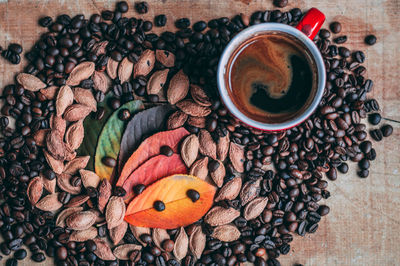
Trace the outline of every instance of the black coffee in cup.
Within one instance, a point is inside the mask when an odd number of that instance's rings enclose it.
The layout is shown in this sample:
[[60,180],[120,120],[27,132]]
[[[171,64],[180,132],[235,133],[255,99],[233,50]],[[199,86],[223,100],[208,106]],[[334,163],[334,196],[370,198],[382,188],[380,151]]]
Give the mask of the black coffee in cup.
[[229,95],[236,107],[247,117],[260,122],[267,123],[280,123],[294,118],[303,113],[306,108],[310,105],[316,93],[317,89],[316,66],[307,48],[298,40],[291,36],[281,33],[270,32],[252,37],[240,45],[235,51],[229,60],[225,78]]

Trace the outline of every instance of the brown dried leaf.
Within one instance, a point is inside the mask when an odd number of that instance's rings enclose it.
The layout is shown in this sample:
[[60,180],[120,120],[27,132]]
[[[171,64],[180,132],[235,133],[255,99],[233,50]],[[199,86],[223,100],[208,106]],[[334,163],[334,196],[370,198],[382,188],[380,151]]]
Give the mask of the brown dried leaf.
[[199,105],[208,107],[212,105],[210,98],[208,97],[206,93],[201,87],[197,85],[191,84],[190,87],[190,93],[192,97],[193,100]]
[[47,88],[46,87],[47,85],[38,78],[36,76],[29,74],[25,73],[21,73],[17,75],[16,79],[18,83],[22,85],[26,90],[33,91],[38,91],[41,89]]
[[188,115],[178,110],[179,111],[175,111],[172,115],[169,116],[167,123],[167,129],[170,130],[178,128],[183,126],[187,120],[188,119]]
[[202,231],[201,225],[195,225],[195,228],[193,228],[193,231],[189,239],[189,247],[190,251],[194,254],[197,259],[201,259],[200,258],[205,248],[206,244],[206,237],[204,233]]
[[92,226],[85,230],[75,231],[74,231],[70,234],[69,241],[81,242],[85,242],[85,241],[94,239],[98,236],[98,232],[96,227],[95,227]]
[[55,86],[49,86],[49,87],[42,89],[40,89],[40,93],[42,93],[48,101],[49,100],[53,100],[56,96],[59,89],[59,87]]
[[196,117],[190,116],[187,121],[188,124],[194,127],[201,128],[205,128],[206,126],[206,118],[204,117]]
[[129,226],[129,227],[132,233],[138,242],[139,242],[145,247],[148,245],[140,239],[140,236],[144,234],[148,234],[151,235],[151,233],[150,228],[141,227],[130,225]]
[[233,208],[232,207],[226,208],[220,206],[216,206],[209,210],[209,211],[204,218],[204,221],[212,226],[216,226],[228,224],[240,216],[240,211]]
[[66,128],[66,122],[61,116],[57,116],[53,115],[50,118],[50,127],[51,129],[59,132],[60,136],[64,136]]
[[[93,87],[95,90],[103,92],[105,94],[107,93],[109,86],[109,81],[104,73],[104,72],[95,71],[93,75],[92,80],[94,84]],[[109,59],[109,61],[111,60],[113,59]]]
[[65,206],[68,207],[75,207],[80,206],[89,200],[91,198],[87,195],[79,195],[71,199],[67,205]]
[[229,131],[224,137],[220,137],[217,144],[217,158],[222,161],[225,161],[229,151],[230,144]]
[[243,216],[247,221],[254,219],[260,215],[262,213],[266,206],[268,202],[268,198],[266,197],[259,197],[254,199],[246,205],[243,211]]
[[55,130],[52,130],[47,134],[46,139],[46,143],[48,152],[57,160],[64,160],[65,156],[65,145],[63,141],[63,137],[59,132]]
[[104,212],[104,209],[107,204],[112,192],[112,187],[110,183],[107,179],[102,179],[100,182],[98,190],[99,191],[98,196],[98,209],[102,212]]
[[27,188],[27,196],[31,204],[34,205],[38,202],[42,195],[43,191],[43,184],[42,179],[38,176],[34,178],[30,180],[30,181]]
[[77,103],[82,104],[88,106],[91,110],[92,111],[97,111],[97,102],[91,90],[78,87],[75,87],[73,91],[74,95],[74,99]]
[[68,85],[64,85],[59,89],[56,100],[56,112],[57,116],[62,116],[64,113],[67,107],[71,105],[72,104],[74,99],[74,95],[72,90]]
[[82,120],[91,113],[91,108],[83,104],[72,104],[65,110],[64,117],[65,120],[71,122]]
[[90,156],[81,156],[75,158],[66,164],[64,169],[64,173],[69,174],[76,174],[80,169],[84,169],[87,165],[88,162],[90,158]]
[[135,78],[139,76],[146,76],[151,72],[154,67],[155,61],[155,54],[153,50],[147,49],[142,54],[135,65],[135,67],[133,73],[133,77]]
[[68,228],[70,228],[74,230],[85,230],[89,228],[94,224],[96,219],[96,215],[92,212],[88,211],[82,211],[71,214],[65,220],[65,222]]
[[169,51],[165,50],[156,50],[156,60],[166,67],[170,68],[174,66],[175,64],[175,55]]
[[47,134],[50,132],[50,129],[41,129],[33,133],[33,138],[37,145],[41,147],[45,146],[46,142],[45,142]]
[[76,186],[78,187],[73,186],[70,182],[72,176],[69,174],[64,173],[57,176],[57,184],[60,189],[73,195],[76,195],[80,193],[81,191],[81,186]]
[[216,202],[224,200],[232,200],[236,198],[239,195],[242,184],[242,179],[239,177],[234,177],[233,179],[229,181],[219,190],[217,195],[214,200]]
[[55,193],[56,185],[56,180],[55,178],[51,180],[50,180],[46,178],[41,175],[40,177],[41,177],[43,184],[43,188],[50,193]]
[[115,260],[116,258],[113,254],[108,243],[106,241],[99,238],[92,239],[95,243],[97,247],[97,248],[94,252],[96,256],[103,260],[110,261]]
[[67,132],[66,130],[65,139],[66,143],[72,151],[78,149],[82,142],[84,138],[84,129],[83,122],[82,120],[74,123],[69,126]]
[[129,257],[133,250],[141,250],[142,248],[142,246],[134,244],[123,244],[114,248],[113,255],[114,253],[115,257],[121,260],[129,260]]
[[261,180],[259,179],[255,180],[247,181],[248,182],[244,183],[240,193],[240,197],[242,206],[246,205],[249,202],[258,196],[260,192],[260,184]]
[[181,156],[187,167],[190,167],[196,159],[198,154],[199,146],[199,140],[195,134],[191,134],[184,139],[181,146]]
[[128,227],[128,223],[124,221],[122,221],[119,225],[109,230],[109,234],[110,238],[114,245],[117,245],[123,238],[126,232]]
[[130,76],[131,77],[134,66],[132,62],[130,61],[129,61],[128,57],[125,57],[120,63],[118,69],[118,77],[121,83],[121,84],[129,80]]
[[152,94],[157,94],[164,86],[167,80],[168,72],[169,74],[169,69],[163,69],[165,70],[160,70],[153,73],[147,83],[147,92],[149,95]]
[[109,77],[114,80],[114,79],[118,78],[117,77],[119,62],[114,60],[111,58],[110,57],[107,63],[106,70],[106,71]]
[[214,171],[210,173],[212,179],[217,186],[220,187],[224,184],[223,183],[226,173],[225,167],[222,161],[216,160],[219,164],[218,168]]
[[106,209],[105,216],[107,223],[107,229],[111,229],[121,224],[123,221],[125,215],[126,207],[124,201],[122,197],[112,196],[109,200]]
[[43,211],[47,211],[52,212],[56,211],[62,207],[62,203],[58,201],[58,193],[54,193],[48,195],[43,198],[37,203],[35,207]]
[[87,61],[81,63],[76,66],[75,67],[70,74],[66,82],[67,85],[72,86],[76,86],[80,84],[80,82],[91,77],[95,70],[95,64],[96,63]]
[[203,106],[199,105],[192,100],[188,99],[176,103],[176,106],[182,111],[187,114],[191,116],[202,117],[207,116],[211,113],[211,109],[208,107]]
[[231,161],[232,165],[237,172],[242,173],[244,172],[244,163],[245,159],[244,152],[244,147],[235,143],[232,142],[230,145],[229,152],[229,157]]
[[187,75],[182,71],[184,70],[180,70],[171,78],[167,92],[167,98],[169,103],[173,105],[177,103],[186,97],[188,93],[189,87],[189,79]]
[[211,134],[206,130],[205,129],[201,129],[199,135],[199,149],[200,153],[206,156],[210,157],[215,160],[216,158],[216,144],[212,138]]
[[203,157],[205,158],[200,159],[193,163],[189,171],[189,174],[197,177],[203,180],[204,180],[207,178],[208,172],[208,157]]
[[97,188],[100,182],[100,180],[99,176],[95,173],[91,171],[83,169],[79,170],[79,171],[83,185],[85,188],[92,187]]
[[156,246],[162,250],[164,250],[162,247],[162,243],[166,240],[170,239],[170,237],[166,230],[164,229],[154,228],[152,234],[153,241]]
[[64,227],[66,226],[65,219],[71,215],[75,213],[77,213],[83,210],[83,207],[74,207],[72,208],[68,208],[63,210],[57,215],[56,222],[56,226],[60,227]]
[[239,239],[239,238],[241,234],[239,230],[233,225],[228,224],[226,225],[217,226],[214,230],[211,236],[214,238],[221,240],[219,241],[227,242],[231,242],[236,240]]
[[47,162],[52,169],[56,174],[60,174],[63,172],[64,168],[64,166],[63,161],[57,160],[52,156],[45,150],[43,150],[44,155]]
[[179,260],[181,260],[186,256],[188,249],[189,240],[184,228],[182,226],[179,230],[179,231],[175,240],[175,242],[173,252],[174,256]]

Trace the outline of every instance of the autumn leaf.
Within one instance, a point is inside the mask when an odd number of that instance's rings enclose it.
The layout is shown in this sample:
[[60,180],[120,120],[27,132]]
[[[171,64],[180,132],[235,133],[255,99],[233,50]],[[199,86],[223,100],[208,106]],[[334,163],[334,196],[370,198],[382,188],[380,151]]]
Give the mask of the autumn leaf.
[[[126,213],[125,220],[132,225],[136,226],[145,227],[167,229],[173,229],[182,226],[186,226],[198,220],[209,210],[212,205],[214,196],[216,191],[215,187],[200,179],[194,176],[186,175],[174,175],[159,180],[148,187],[138,196],[133,199],[128,206]],[[186,195],[189,189],[199,192],[200,198],[195,202]],[[158,211],[153,208],[154,201],[162,201],[165,205],[164,211]]]
[[120,146],[120,142],[122,134],[125,124],[118,116],[120,111],[124,109],[128,109],[132,113],[143,108],[143,102],[136,100],[138,101],[131,101],[122,105],[118,110],[114,111],[107,121],[102,130],[98,139],[95,155],[95,171],[97,175],[101,178],[105,178],[110,179],[113,171],[113,167],[109,167],[102,163],[102,159],[105,157],[110,157],[116,160],[119,152]]
[[122,186],[130,175],[138,166],[142,164],[152,157],[160,154],[160,148],[166,145],[172,148],[172,150],[177,153],[179,144],[182,139],[190,133],[182,127],[173,130],[160,132],[144,140],[141,144],[130,157],[125,164],[119,177],[116,186]]
[[158,155],[151,158],[147,161],[141,165],[134,171],[131,174],[124,183],[123,186],[126,192],[126,196],[124,198],[125,202],[128,202],[135,196],[132,188],[139,184],[147,186],[160,179],[164,177],[176,174],[187,174],[188,170],[181,158],[179,154],[173,154],[172,156],[168,157],[164,155]]

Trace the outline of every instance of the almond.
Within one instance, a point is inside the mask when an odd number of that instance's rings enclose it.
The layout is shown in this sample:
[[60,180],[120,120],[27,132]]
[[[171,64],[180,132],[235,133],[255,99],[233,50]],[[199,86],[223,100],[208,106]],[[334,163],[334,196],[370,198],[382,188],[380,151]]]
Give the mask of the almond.
[[65,120],[71,122],[82,120],[87,117],[92,110],[91,109],[91,108],[83,104],[72,104],[65,110],[64,117]]
[[150,228],[141,227],[130,225],[129,226],[129,227],[132,233],[138,242],[139,242],[145,247],[148,245],[142,241],[140,237],[141,235],[146,234],[151,235],[151,233]]
[[50,180],[42,176],[41,175],[41,179],[43,183],[43,188],[50,193],[55,193],[56,185],[56,179],[54,179]]
[[188,249],[189,240],[184,228],[182,226],[179,230],[179,231],[175,240],[175,242],[173,252],[174,256],[179,260],[181,260],[186,256]]
[[92,91],[91,90],[78,87],[75,87],[73,91],[74,95],[74,99],[77,103],[82,104],[88,106],[91,110],[92,111],[97,111],[97,102],[93,95]]
[[161,249],[164,250],[162,247],[162,243],[166,240],[170,239],[170,237],[166,230],[164,229],[154,228],[152,234],[153,241],[156,246]]
[[74,123],[69,126],[67,132],[66,130],[65,139],[66,143],[69,147],[70,149],[74,150],[78,149],[82,142],[84,138],[84,129],[83,122],[82,120]]
[[46,142],[45,141],[47,135],[50,131],[50,129],[41,129],[33,133],[33,138],[37,145],[41,147],[45,146]]
[[107,93],[109,86],[109,81],[104,72],[95,71],[92,78],[93,83],[93,87],[95,90],[103,92],[105,94]]
[[156,50],[156,60],[166,67],[171,68],[175,65],[175,55],[169,51],[165,50]]
[[65,160],[67,161],[71,161],[76,158],[76,151],[75,151],[71,149],[70,148],[68,145],[65,145],[66,150],[65,153]]
[[42,195],[43,191],[43,184],[42,179],[38,176],[34,178],[30,180],[30,181],[27,188],[27,196],[31,204],[34,205],[38,202]]
[[149,95],[152,94],[158,94],[160,91],[164,86],[167,80],[168,72],[169,74],[169,69],[163,69],[165,70],[161,70],[154,72],[150,78],[147,83],[147,92]]
[[98,196],[98,209],[102,212],[104,212],[104,209],[107,204],[112,192],[112,188],[110,182],[106,179],[102,179],[100,182],[98,190],[99,191]]
[[190,167],[196,159],[198,154],[199,146],[199,140],[195,134],[192,134],[187,137],[186,137],[182,143],[181,148],[181,156],[187,167]]
[[70,181],[72,177],[71,175],[64,173],[57,176],[57,184],[60,189],[71,194],[72,195],[76,195],[80,193],[81,191],[81,186],[73,186],[70,182]]
[[72,71],[69,75],[68,80],[67,78],[66,84],[70,86],[75,86],[79,85],[82,81],[91,77],[95,70],[95,64],[94,62],[90,62],[86,61],[88,62],[83,62],[77,65]]
[[85,241],[94,239],[98,236],[98,232],[96,227],[95,227],[92,226],[85,230],[75,231],[74,231],[70,234],[69,241],[81,242],[85,242]]
[[223,163],[221,161],[217,160],[215,160],[216,163],[217,161],[219,165],[216,170],[210,173],[211,177],[214,182],[218,187],[222,187],[226,173],[225,167]]
[[212,226],[217,226],[227,224],[231,222],[240,216],[240,211],[237,210],[231,207],[227,208],[225,208],[220,206],[216,206],[209,210],[209,211],[204,218],[205,222]]
[[239,239],[239,238],[241,234],[239,230],[235,226],[228,224],[227,225],[223,225],[219,226],[216,227],[211,235],[212,237],[224,242],[231,242],[236,240]]
[[60,174],[63,172],[64,168],[64,166],[63,161],[57,160],[52,156],[45,150],[43,150],[44,155],[47,162],[52,169],[56,174]]
[[204,233],[203,234],[202,229],[200,225],[195,225],[195,227],[193,230],[192,234],[190,235],[189,242],[189,247],[190,251],[194,254],[197,259],[201,259],[200,258],[205,248],[206,244],[206,237]]
[[173,105],[185,98],[187,96],[189,88],[189,79],[187,75],[182,71],[184,70],[180,70],[171,78],[167,92],[167,98],[169,103]]
[[92,212],[88,211],[81,211],[72,214],[66,218],[65,222],[68,228],[75,230],[85,230],[89,228],[94,224],[96,219],[96,215]]
[[64,136],[66,128],[66,122],[61,116],[57,116],[53,115],[50,118],[50,127],[51,129],[59,132],[60,136]]
[[237,172],[242,173],[244,172],[244,163],[245,159],[244,152],[244,147],[232,142],[230,145],[229,153],[229,157],[231,161],[232,165]]
[[217,143],[217,158],[222,161],[225,161],[229,151],[230,144],[229,131],[224,137],[220,137]]
[[208,107],[212,105],[210,98],[207,95],[203,89],[199,86],[192,84],[190,86],[190,93],[192,97],[193,100],[199,105]]
[[129,257],[133,250],[141,250],[142,248],[142,246],[134,244],[123,244],[114,248],[113,253],[115,256],[117,258],[121,260],[129,260]]
[[234,177],[233,179],[229,181],[219,190],[217,195],[214,200],[216,202],[224,200],[232,200],[236,198],[239,195],[242,184],[242,179],[239,177]]
[[63,210],[57,215],[56,222],[56,226],[60,227],[64,227],[66,226],[65,219],[71,215],[75,213],[77,213],[83,210],[83,207],[74,207],[72,208],[68,208]]
[[204,180],[207,178],[208,172],[208,157],[203,157],[205,158],[200,159],[193,163],[189,171],[189,174],[197,177],[203,180]]
[[96,256],[103,260],[110,261],[112,261],[116,259],[116,258],[113,254],[108,243],[106,241],[99,238],[92,239],[95,243],[97,247],[95,251],[94,252]]
[[25,73],[21,73],[17,75],[16,79],[19,84],[27,90],[32,91],[38,91],[41,89],[47,88],[46,87],[47,85],[38,78],[36,76],[29,74]]
[[125,216],[126,208],[124,201],[122,197],[112,196],[110,198],[106,208],[105,216],[107,223],[107,229],[111,229],[119,225],[123,222],[124,216]]
[[62,207],[62,203],[58,201],[58,193],[54,193],[48,195],[43,198],[37,203],[35,207],[43,211],[47,211],[52,212],[56,211]]
[[199,147],[200,153],[206,156],[210,157],[215,160],[216,158],[216,145],[212,138],[211,134],[206,130],[202,129],[199,134]]
[[121,84],[129,80],[130,76],[131,77],[134,66],[132,62],[130,61],[129,61],[128,57],[125,57],[121,62],[119,65],[118,70],[118,77],[121,83]]
[[92,187],[97,188],[100,182],[100,177],[95,173],[91,171],[83,169],[79,170],[79,171],[83,185],[85,188]]
[[249,202],[258,196],[260,192],[260,179],[255,180],[247,181],[248,182],[244,183],[240,193],[240,197],[242,206],[246,205]]
[[176,111],[171,115],[169,117],[167,123],[167,129],[170,130],[178,128],[183,126],[187,120],[188,119],[188,115],[180,111]]
[[62,116],[68,106],[72,105],[74,99],[74,95],[72,89],[67,85],[63,85],[59,90],[56,100],[56,112],[57,116]]
[[124,221],[123,220],[121,224],[109,230],[109,232],[110,238],[114,245],[117,245],[123,238],[126,232],[128,227],[128,223]]
[[243,211],[243,216],[247,221],[254,219],[260,215],[262,213],[266,206],[268,202],[268,198],[266,197],[259,197],[254,199],[246,205]]
[[111,58],[110,57],[107,63],[106,70],[106,71],[109,77],[114,80],[115,79],[117,78],[117,72],[119,64],[119,62],[114,60]]
[[57,160],[64,160],[65,156],[65,146],[63,141],[63,137],[59,132],[55,130],[52,130],[47,134],[46,139],[46,143],[48,152]]
[[135,65],[135,67],[133,73],[133,77],[136,78],[139,76],[146,76],[151,72],[154,67],[155,61],[155,54],[153,50],[147,49],[142,54]]
[[87,195],[79,195],[71,199],[67,205],[65,206],[68,207],[75,207],[80,206],[88,201],[90,197]]
[[94,44],[91,51],[97,56],[102,55],[100,54],[105,54],[106,52],[106,48],[108,44],[108,41],[101,41],[103,42],[98,42]]
[[204,117],[196,117],[190,116],[187,121],[188,124],[194,127],[201,128],[205,128],[206,126],[206,118]]
[[41,89],[40,88],[40,93],[45,96],[46,99],[49,100],[53,100],[56,96],[58,92],[59,88],[60,87],[54,86],[49,86],[49,87]]
[[211,113],[211,109],[208,107],[206,107],[199,105],[192,100],[188,99],[187,100],[183,100],[177,103],[176,106],[182,111],[188,115],[192,116],[201,117],[207,116]]
[[90,156],[80,156],[82,157],[77,157],[72,160],[66,164],[64,169],[64,173],[69,174],[76,174],[80,169],[84,169],[87,165],[88,162],[90,158]]

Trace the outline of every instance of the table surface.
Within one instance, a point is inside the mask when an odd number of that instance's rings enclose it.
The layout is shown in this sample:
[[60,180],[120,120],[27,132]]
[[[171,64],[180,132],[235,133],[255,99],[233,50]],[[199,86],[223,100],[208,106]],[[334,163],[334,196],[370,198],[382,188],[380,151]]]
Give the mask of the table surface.
[[[332,196],[325,203],[331,207],[331,213],[321,221],[317,232],[304,238],[296,236],[289,255],[279,257],[283,265],[292,265],[296,263],[307,265],[395,265],[400,263],[400,213],[397,209],[400,203],[400,123],[388,122],[396,129],[390,138],[374,145],[378,155],[373,164],[368,179],[361,179],[356,176],[354,169],[346,175],[339,175],[338,180],[328,185]],[[314,6],[326,14],[327,18],[324,26],[333,21],[341,21],[343,29],[341,33],[348,36],[348,47],[365,51],[367,56],[365,65],[368,69],[367,75],[375,84],[372,94],[380,103],[383,117],[400,121],[400,92],[399,88],[400,50],[400,0],[394,0],[289,0],[290,4],[284,10],[296,7],[307,9]],[[11,42],[19,42],[27,51],[44,30],[37,25],[37,19],[46,14],[53,17],[66,12],[72,16],[80,13],[87,15],[113,8],[115,1],[77,0],[0,0],[0,45],[5,47]],[[173,21],[181,17],[189,17],[191,21],[206,20],[222,16],[230,16],[242,12],[248,14],[256,10],[272,9],[272,0],[151,0],[149,13],[143,17],[150,19],[159,14],[166,14],[168,18],[167,28],[173,29]],[[11,82],[17,72],[21,71],[26,62],[16,66],[10,64],[0,58],[0,88]],[[366,34],[375,34],[378,39],[377,44],[368,47],[362,42]],[[129,16],[137,15],[132,8],[134,1],[130,0]],[[24,265],[28,265],[30,261],[24,261]]]

